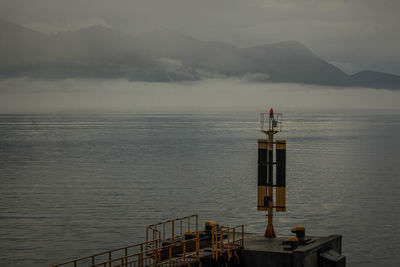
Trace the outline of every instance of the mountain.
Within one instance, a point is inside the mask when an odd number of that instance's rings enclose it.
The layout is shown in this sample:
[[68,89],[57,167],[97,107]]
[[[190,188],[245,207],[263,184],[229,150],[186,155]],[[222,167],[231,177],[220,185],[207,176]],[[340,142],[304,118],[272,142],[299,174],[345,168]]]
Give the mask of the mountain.
[[58,79],[74,77],[99,78],[126,78],[131,80],[152,81],[173,81],[196,80],[212,77],[245,77],[252,80],[266,82],[285,82],[341,86],[357,86],[379,88],[400,89],[400,76],[366,70],[353,75],[348,75],[335,66],[325,61],[299,42],[288,41],[247,48],[239,48],[227,43],[200,40],[172,31],[158,31],[134,36],[102,26],[97,26],[50,35],[46,35],[11,23],[0,20],[0,78],[26,76],[43,79]]
[[261,73],[265,73],[269,75],[272,82],[287,82],[306,83],[343,86],[347,84],[347,75],[335,66],[325,61],[301,44],[295,41],[287,41],[278,43],[265,45],[257,47],[241,49],[242,56],[247,59],[247,70],[251,72]]
[[0,78],[4,78],[24,76],[47,79],[54,79],[74,77],[113,78],[124,77],[139,80],[142,76],[149,80],[155,79],[152,75],[147,74],[146,68],[151,68],[151,63],[133,50],[134,38],[127,34],[109,29],[102,26],[95,26],[72,32],[67,32],[51,35],[42,34],[4,21],[0,21]]
[[356,86],[365,87],[381,88],[394,89],[399,89],[400,81],[400,76],[395,75],[386,73],[373,71],[369,70],[365,70],[352,75],[351,76],[350,78],[352,85]]
[[43,57],[44,53],[44,47],[48,42],[49,38],[48,36],[23,27],[1,20],[0,21],[0,52],[1,66],[10,66],[23,64],[27,64],[38,61]]
[[58,49],[53,52],[52,57],[63,57],[67,59],[78,61],[96,60],[111,60],[115,59],[120,60],[127,57],[137,57],[133,48],[135,45],[135,39],[130,35],[120,32],[101,26],[93,26],[91,27],[72,32],[63,32],[51,36],[52,42],[52,47]]

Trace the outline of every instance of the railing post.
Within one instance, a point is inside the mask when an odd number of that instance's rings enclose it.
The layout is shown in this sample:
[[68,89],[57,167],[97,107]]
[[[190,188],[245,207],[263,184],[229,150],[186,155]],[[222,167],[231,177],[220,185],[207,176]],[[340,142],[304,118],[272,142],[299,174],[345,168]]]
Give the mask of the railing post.
[[111,252],[110,250],[108,254],[109,254],[109,267],[111,267],[112,263],[111,261],[112,257]]
[[200,244],[199,233],[197,230],[196,235],[196,254],[197,262],[200,263]]
[[235,244],[235,238],[236,240],[235,235],[236,235],[235,231],[236,227],[234,227],[233,230],[233,244]]
[[152,254],[153,262],[154,266],[158,266],[158,249],[154,247],[152,249]]
[[163,249],[159,248],[157,250],[157,258],[158,256],[157,261],[157,267],[158,265],[161,260],[161,254],[162,250]]
[[163,241],[165,241],[165,234],[166,230],[165,226],[165,222],[163,222]]
[[183,261],[186,262],[186,241],[184,241],[183,248]]
[[146,248],[146,253],[147,255],[148,241],[148,231],[149,227],[147,225],[146,230],[146,244],[145,242]]
[[242,231],[242,235],[241,246],[245,245],[244,244],[244,225],[243,224],[241,225]]
[[230,229],[228,226],[228,232],[227,236],[228,240],[227,247],[228,257],[229,261],[231,256],[230,255],[230,250],[231,246],[230,241]]
[[223,237],[222,228],[220,231],[220,240],[221,238],[220,245],[220,255],[222,258],[223,252]]
[[143,267],[143,244],[141,244],[140,247],[139,262],[139,267]]
[[212,254],[212,258],[215,259],[214,252],[215,248],[214,241],[214,227],[213,225],[211,235],[212,239],[211,242]]
[[198,216],[199,215],[195,214],[196,220],[196,232],[198,232]]
[[77,261],[75,259],[74,263],[74,267],[77,267]]
[[94,256],[91,257],[92,263],[92,265],[95,265],[95,261]]
[[214,232],[215,236],[215,260],[218,260],[218,253],[219,255],[218,250],[218,242],[219,244],[218,239],[218,232],[216,228]]
[[175,220],[172,220],[172,227],[171,231],[172,235],[172,245],[174,242],[175,238],[174,234],[175,235],[174,231],[175,231],[174,227],[175,229]]
[[[153,237],[153,250],[155,247],[155,229],[157,228],[153,229],[152,227]],[[156,227],[156,226],[155,225],[155,227]]]
[[169,266],[171,267],[172,265],[172,246],[170,246],[169,249]]

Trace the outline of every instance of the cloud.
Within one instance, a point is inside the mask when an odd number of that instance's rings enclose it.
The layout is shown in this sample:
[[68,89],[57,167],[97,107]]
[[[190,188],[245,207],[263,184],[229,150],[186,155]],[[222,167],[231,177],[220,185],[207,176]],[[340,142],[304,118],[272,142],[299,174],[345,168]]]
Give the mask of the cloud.
[[85,28],[90,27],[95,25],[99,25],[112,29],[113,27],[112,25],[105,22],[104,20],[96,18],[91,18],[93,19],[82,19],[72,20],[68,22],[62,23],[37,23],[33,22],[33,23],[24,24],[21,26],[40,32],[48,34],[53,34],[61,32],[70,31],[76,31],[82,28]]
[[266,105],[281,109],[394,109],[399,111],[400,93],[395,91],[360,88],[343,89],[332,87],[311,86],[295,84],[271,84],[248,82],[243,79],[234,78],[230,79],[211,79],[203,81],[174,83],[160,83],[130,82],[126,80],[110,80],[70,79],[55,81],[50,81],[23,79],[12,79],[0,81],[0,113],[59,112],[119,112],[150,113],[170,112],[175,113],[209,113],[225,111],[232,113],[243,111],[257,112],[264,109]]

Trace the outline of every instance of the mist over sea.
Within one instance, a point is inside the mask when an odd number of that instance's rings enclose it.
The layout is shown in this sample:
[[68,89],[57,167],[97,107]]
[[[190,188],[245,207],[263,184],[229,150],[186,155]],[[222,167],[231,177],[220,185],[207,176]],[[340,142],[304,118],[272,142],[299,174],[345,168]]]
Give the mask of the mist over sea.
[[23,78],[17,78],[0,80],[0,113],[54,113],[144,113],[148,114],[161,113],[229,113],[241,111],[245,111],[257,113],[269,106],[282,110],[313,109],[370,109],[399,110],[400,96],[400,91],[396,90],[377,89],[353,87],[336,87],[300,84],[249,82],[254,78],[250,73],[248,79],[245,77],[241,78],[211,79],[192,82],[167,83],[130,81],[125,79],[80,79],[46,80]]
[[274,217],[277,235],[290,235],[290,228],[304,224],[308,235],[343,234],[343,251],[349,266],[395,266],[400,262],[399,249],[400,191],[399,174],[400,128],[399,93],[385,90],[324,88],[296,85],[246,83],[242,81],[213,81],[185,84],[130,83],[125,81],[106,81],[99,83],[77,80],[62,81],[56,86],[50,82],[15,79],[1,82],[0,153],[0,266],[45,266],[65,260],[144,241],[145,225],[198,212],[201,222],[214,219],[224,225],[244,224],[247,232],[264,232],[266,224],[265,213],[256,211],[257,155],[257,139],[265,137],[259,131],[259,113],[271,106],[284,114],[283,129],[275,138],[287,140],[287,211]]

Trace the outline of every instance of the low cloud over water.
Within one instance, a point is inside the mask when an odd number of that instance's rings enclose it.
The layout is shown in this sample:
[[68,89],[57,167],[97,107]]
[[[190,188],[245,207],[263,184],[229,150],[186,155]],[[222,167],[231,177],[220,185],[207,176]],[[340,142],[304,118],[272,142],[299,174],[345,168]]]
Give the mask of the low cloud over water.
[[170,112],[214,112],[236,110],[252,110],[257,111],[264,109],[266,105],[284,109],[291,108],[330,109],[342,108],[349,109],[400,109],[400,92],[362,88],[349,88],[327,87],[296,84],[278,84],[249,82],[245,79],[213,79],[195,82],[169,83],[132,82],[120,79],[106,80],[70,79],[55,81],[21,79],[4,80],[0,82],[0,113],[54,112],[140,112],[147,113]]

